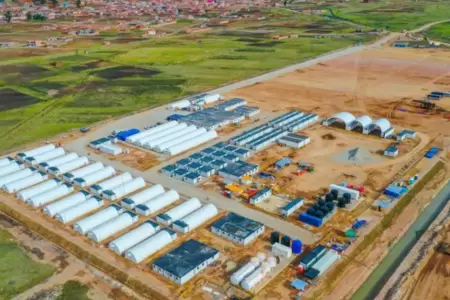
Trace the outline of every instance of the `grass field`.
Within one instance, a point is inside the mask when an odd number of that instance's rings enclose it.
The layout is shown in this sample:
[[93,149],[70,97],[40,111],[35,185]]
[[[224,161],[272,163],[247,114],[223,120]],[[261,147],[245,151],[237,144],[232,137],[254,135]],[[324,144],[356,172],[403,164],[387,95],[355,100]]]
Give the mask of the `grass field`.
[[89,288],[88,286],[84,285],[77,281],[70,280],[65,283],[62,288],[62,292],[61,295],[55,300],[90,300],[90,299],[87,294],[88,294]]
[[[9,60],[0,60],[0,93],[14,94],[17,103],[9,105],[1,103],[0,120],[0,129],[5,133],[1,138],[0,150],[5,150],[76,128],[82,127],[107,118],[124,114],[143,108],[164,104],[184,96],[210,89],[231,82],[240,80],[335,50],[371,40],[374,36],[349,34],[332,36],[319,39],[307,36],[279,41],[272,40],[268,34],[257,34],[250,30],[234,30],[230,31],[218,30],[200,34],[178,35],[130,43],[120,43],[104,46],[96,41],[94,47],[76,50],[60,49],[47,53],[11,55]],[[324,26],[331,30],[350,32],[352,27],[333,21],[320,21],[314,16],[315,28]],[[312,18],[295,16],[296,24],[307,24]],[[292,23],[292,15],[285,18]],[[242,24],[243,28],[248,28],[249,24]],[[284,21],[284,16],[277,20]],[[54,95],[55,90],[59,93]]]
[[353,22],[379,29],[387,29],[391,31],[397,31],[414,29],[428,23],[440,20],[450,19],[450,3],[445,0],[440,0],[432,1],[428,0],[422,1],[396,0],[382,0],[371,3],[363,3],[359,0],[351,0],[347,3],[330,7],[337,17]]
[[446,22],[448,23],[443,23],[436,25],[425,31],[425,35],[432,40],[442,41],[443,42],[450,43],[450,22]]
[[0,229],[0,299],[3,300],[10,299],[45,280],[53,274],[54,270],[52,266],[36,263],[29,257],[23,251],[6,231]]

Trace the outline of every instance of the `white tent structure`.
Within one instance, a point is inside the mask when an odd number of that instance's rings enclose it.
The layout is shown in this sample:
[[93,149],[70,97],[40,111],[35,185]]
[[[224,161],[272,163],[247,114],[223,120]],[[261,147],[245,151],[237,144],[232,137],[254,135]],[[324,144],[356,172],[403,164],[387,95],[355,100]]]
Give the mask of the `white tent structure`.
[[163,130],[176,126],[179,123],[175,121],[171,121],[161,125],[153,127],[149,129],[128,137],[126,141],[130,143],[136,143],[140,140],[144,139],[146,137],[156,133]]
[[71,193],[74,189],[72,185],[68,183],[64,183],[53,189],[49,190],[37,195],[32,197],[27,200],[26,201],[27,204],[36,208],[51,202],[57,199],[67,195]]
[[74,224],[74,230],[78,232],[83,235],[84,235],[89,231],[94,228],[118,216],[123,212],[123,208],[117,205],[113,204],[108,207],[96,213],[81,220]]
[[153,198],[158,196],[164,193],[164,189],[162,185],[158,184],[156,184],[139,192],[128,197],[122,200],[121,203],[122,206],[128,209],[133,209],[135,206],[146,202]]
[[159,225],[151,221],[146,221],[141,225],[125,234],[114,240],[109,243],[109,248],[113,251],[120,255],[124,253],[125,251],[146,239],[153,235],[159,229]]
[[44,172],[45,172],[51,167],[57,167],[68,162],[78,158],[78,154],[73,152],[72,152],[45,162],[40,163],[39,165],[39,169]]
[[197,130],[197,128],[195,125],[191,125],[181,130],[171,133],[149,141],[145,142],[144,147],[152,149],[161,144],[176,138],[181,138],[186,135]]
[[170,134],[181,130],[187,127],[188,125],[184,123],[178,123],[177,125],[160,131],[150,135],[144,138],[137,141],[136,144],[142,146],[146,143],[153,140]]
[[126,172],[121,174],[120,174],[94,185],[90,187],[90,192],[98,196],[101,196],[103,191],[109,190],[114,188],[120,185],[122,185],[128,181],[132,180],[132,177],[130,173]]
[[23,161],[28,157],[37,155],[54,149],[56,148],[55,145],[51,144],[49,144],[36,148],[20,153],[17,154],[17,158],[22,161]]
[[65,150],[60,147],[34,156],[28,157],[26,158],[26,162],[34,166],[42,162],[45,162],[62,156],[65,154]]
[[70,172],[76,169],[80,168],[89,164],[89,160],[85,157],[79,157],[77,158],[60,165],[48,168],[47,172],[55,176],[59,176],[64,174],[65,173]]
[[16,162],[15,161],[12,157],[6,157],[1,159],[0,160],[0,167],[1,167],[11,164],[12,162]]
[[96,162],[96,163],[91,164],[75,170],[70,172],[63,175],[63,179],[68,182],[72,182],[75,178],[82,177],[86,175],[90,174],[104,168],[104,164],[100,162]]
[[82,190],[72,195],[70,195],[62,199],[52,203],[48,205],[43,208],[43,212],[47,215],[51,217],[53,217],[57,214],[65,210],[75,206],[89,199],[92,196],[87,192],[83,190]]
[[166,229],[162,229],[162,230],[153,235],[125,252],[125,257],[130,260],[138,264],[151,255],[155,253],[164,247],[172,242],[176,239],[176,234]]
[[74,182],[74,184],[80,187],[84,187],[89,186],[95,184],[112,176],[116,174],[116,172],[114,168],[110,166],[106,167],[92,173],[90,173],[82,177],[75,178],[73,182]]
[[138,221],[138,216],[130,211],[125,211],[125,212],[114,218],[94,228],[87,232],[87,237],[97,243],[99,243],[130,226]]
[[204,128],[198,128],[198,129],[189,133],[182,137],[176,138],[175,138],[164,143],[162,143],[153,149],[156,151],[162,152],[170,147],[174,146],[189,140],[206,133],[208,131]]
[[94,196],[79,204],[72,207],[66,209],[60,212],[55,215],[55,219],[64,224],[66,224],[78,218],[96,210],[102,207],[104,203],[104,200],[98,197]]
[[171,204],[180,199],[180,197],[177,191],[173,190],[170,190],[148,201],[143,204],[140,204],[135,207],[136,213],[141,214],[139,215],[147,216]]
[[55,178],[56,179],[51,179],[29,188],[23,190],[17,193],[17,195],[16,195],[20,200],[25,201],[34,196],[55,188],[63,182],[59,179]]
[[15,193],[21,190],[42,182],[48,178],[47,174],[41,172],[37,172],[24,178],[8,183],[3,186],[3,190],[8,193]]
[[113,201],[117,200],[138,190],[144,187],[145,187],[145,182],[143,178],[142,177],[138,177],[123,183],[109,190],[105,190],[102,192],[102,196],[107,199]]
[[217,132],[213,130],[212,130],[203,134],[190,139],[183,142],[167,148],[164,152],[169,155],[175,155],[183,152],[191,148],[193,148],[204,143],[217,137],[218,137]]
[[4,176],[5,175],[10,174],[19,170],[24,169],[24,165],[23,163],[14,161],[7,165],[0,167],[0,176]]
[[34,168],[27,168],[22,170],[16,171],[16,172],[1,176],[0,179],[0,187],[3,187],[4,185],[15,181],[29,176],[37,172],[38,171]]
[[162,214],[159,214],[156,218],[157,221],[167,226],[171,225],[174,222],[181,219],[191,213],[200,208],[201,206],[200,200],[196,198],[192,198]]
[[173,223],[173,229],[182,233],[186,233],[191,231],[205,222],[218,214],[217,208],[212,204],[207,204],[185,217],[180,220]]

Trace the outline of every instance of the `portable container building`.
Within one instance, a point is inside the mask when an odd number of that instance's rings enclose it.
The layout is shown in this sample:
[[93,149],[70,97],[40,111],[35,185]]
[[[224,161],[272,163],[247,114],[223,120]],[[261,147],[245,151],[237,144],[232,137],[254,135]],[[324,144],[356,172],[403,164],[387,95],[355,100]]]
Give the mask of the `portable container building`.
[[43,162],[54,159],[62,156],[65,154],[65,150],[61,147],[54,149],[31,157],[26,157],[26,162],[34,166],[42,162]]
[[75,178],[73,182],[76,185],[80,187],[84,187],[92,185],[108,178],[116,174],[116,172],[114,168],[110,166],[107,166],[107,167],[86,175],[82,177]]
[[147,216],[171,204],[180,199],[180,197],[177,191],[173,190],[169,190],[169,191],[151,199],[143,204],[140,204],[135,207],[137,213],[144,216]]
[[124,253],[127,250],[148,238],[154,234],[159,230],[159,226],[157,223],[150,221],[146,221],[141,225],[134,229],[112,241],[109,244],[109,248],[113,251],[120,255]]
[[307,270],[312,266],[327,252],[327,248],[326,247],[322,245],[317,245],[313,250],[303,257],[301,261],[299,266],[303,268],[305,270]]
[[107,190],[103,190],[102,195],[105,198],[109,200],[113,201],[117,200],[138,190],[144,187],[145,187],[145,182],[143,178],[142,177],[138,177],[123,183],[117,186],[112,189]]
[[55,176],[66,175],[71,173],[67,173],[79,168],[80,168],[89,164],[89,160],[85,157],[83,156],[70,161],[60,165],[48,168],[48,173],[49,173]]
[[89,199],[92,196],[87,192],[83,190],[82,190],[72,195],[70,195],[62,199],[52,203],[48,205],[43,208],[43,212],[47,215],[51,217],[53,217],[57,214],[70,208],[82,203],[83,202]]
[[106,239],[130,226],[138,221],[138,216],[134,213],[129,211],[125,211],[125,212],[114,218],[94,228],[87,232],[87,237],[97,243],[99,243]]
[[384,151],[384,156],[391,157],[397,157],[399,153],[399,151],[397,147],[387,147]]
[[258,192],[249,199],[249,203],[255,205],[269,198],[272,194],[272,190],[269,188],[264,188]]
[[192,198],[188,200],[175,207],[164,213],[157,215],[156,218],[157,222],[158,222],[167,226],[171,225],[174,222],[183,218],[201,207],[201,205],[200,201],[196,198]]
[[99,146],[99,150],[104,153],[114,156],[119,155],[119,154],[123,153],[123,149],[120,147],[116,145],[112,144],[104,144]]
[[272,246],[272,250],[271,250],[274,255],[277,256],[284,258],[289,258],[292,254],[292,250],[291,248],[280,243],[274,243]]
[[189,100],[185,99],[178,101],[171,104],[167,107],[171,110],[180,110],[189,107],[191,104]]
[[11,162],[10,164],[0,167],[0,176],[2,176],[7,175],[20,170],[24,169],[25,165],[21,162]]
[[175,165],[168,165],[164,167],[159,171],[167,176],[172,177],[174,172],[177,168],[177,166]]
[[197,130],[197,128],[195,125],[191,125],[179,131],[174,132],[172,133],[147,142],[145,143],[144,147],[153,149],[162,144],[171,140],[175,139],[179,139],[188,134]]
[[17,193],[17,195],[16,195],[20,200],[25,201],[34,196],[55,188],[61,184],[63,182],[59,179],[54,178],[56,179],[51,179],[29,188],[23,190]]
[[30,198],[26,201],[27,204],[36,208],[48,203],[49,203],[57,199],[67,195],[71,193],[74,189],[72,185],[68,183],[64,183],[55,188],[45,192],[37,195]]
[[261,264],[262,265],[255,269],[252,273],[242,280],[241,285],[244,290],[249,291],[253,289],[263,278],[265,278],[269,270],[268,270],[266,266]]
[[121,201],[121,205],[126,208],[129,209],[133,209],[135,206],[146,202],[153,198],[154,198],[164,193],[164,189],[162,185],[158,184],[156,184],[137,193],[126,198]]
[[183,181],[184,181],[191,184],[197,184],[201,181],[201,177],[199,173],[195,172],[190,172],[183,177]]
[[204,128],[199,128],[194,131],[190,132],[187,134],[181,137],[175,138],[166,142],[159,144],[157,147],[153,148],[157,151],[162,152],[170,147],[172,147],[179,144],[192,139],[198,136],[202,135],[208,131]]
[[318,271],[317,277],[321,275],[329,269],[335,262],[341,258],[341,257],[338,252],[337,252],[333,250],[330,250],[317,261],[311,268],[312,268]]
[[206,204],[206,205],[193,212],[180,220],[173,222],[173,229],[182,233],[186,233],[191,231],[205,222],[218,214],[217,208],[212,204]]
[[94,185],[90,187],[90,192],[94,194],[94,195],[101,196],[102,192],[108,190],[108,189],[112,189],[120,185],[122,185],[126,182],[132,180],[132,176],[127,172],[120,174]]
[[238,270],[232,274],[231,279],[230,277],[230,282],[235,285],[239,285],[240,282],[246,277],[254,271],[260,264],[260,262],[258,258],[253,258],[247,263]]
[[217,137],[218,137],[217,132],[213,130],[211,130],[201,135],[194,137],[193,138],[180,143],[170,147],[164,152],[170,155],[175,155],[185,151],[191,148],[193,148],[204,143]]
[[117,205],[113,204],[108,207],[102,210],[81,220],[74,224],[74,230],[83,235],[85,235],[89,231],[94,228],[118,216],[123,212],[123,208]]
[[164,124],[157,126],[154,127],[144,131],[142,131],[139,133],[128,137],[126,141],[130,143],[134,143],[146,137],[156,133],[163,130],[177,125],[179,123],[175,121],[171,121]]
[[66,224],[79,218],[100,208],[104,205],[104,200],[98,197],[94,196],[87,200],[72,207],[70,207],[60,212],[55,215],[55,219],[61,223]]
[[16,172],[1,176],[0,179],[0,187],[3,187],[4,185],[29,176],[37,172],[38,171],[34,168],[27,168],[22,170],[16,171]]
[[15,193],[21,190],[42,182],[48,178],[47,174],[46,174],[42,172],[38,172],[31,175],[21,179],[8,183],[3,186],[3,190],[8,193]]
[[0,167],[1,167],[11,164],[13,162],[15,162],[14,158],[10,157],[6,157],[1,159],[0,160]]
[[172,231],[165,228],[160,231],[136,245],[131,248],[125,252],[125,258],[126,258],[136,263],[140,263],[141,262],[167,245],[171,243],[176,239],[177,235]]
[[45,162],[41,162],[38,167],[41,171],[46,172],[51,167],[57,167],[68,162],[78,158],[78,154],[76,153],[69,153],[64,155]]
[[148,142],[152,141],[171,134],[172,133],[177,132],[184,129],[188,127],[188,125],[184,123],[179,123],[174,126],[160,131],[156,133],[150,135],[144,138],[137,141],[136,144],[143,146]]
[[280,213],[283,217],[287,217],[302,206],[304,202],[304,199],[302,198],[298,198],[292,201],[280,208]]
[[51,144],[49,144],[36,148],[20,153],[18,153],[16,157],[21,161],[23,161],[28,157],[37,155],[54,149],[56,148],[55,145]]

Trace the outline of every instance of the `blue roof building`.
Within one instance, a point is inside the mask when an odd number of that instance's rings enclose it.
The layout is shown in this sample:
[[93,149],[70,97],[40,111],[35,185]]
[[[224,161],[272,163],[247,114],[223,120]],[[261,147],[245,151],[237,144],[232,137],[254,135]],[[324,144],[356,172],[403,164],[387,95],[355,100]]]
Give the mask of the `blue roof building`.
[[252,175],[258,172],[260,166],[242,161],[239,161],[235,163],[230,163],[225,167],[219,171],[219,175],[229,180],[236,181],[247,175]]
[[279,169],[283,168],[291,164],[292,163],[292,159],[291,159],[287,157],[281,159],[276,162],[275,161],[275,166],[278,170]]
[[236,243],[244,246],[248,244],[254,240],[259,236],[264,233],[265,228],[263,224],[252,220],[234,213],[229,213],[229,214],[216,222],[210,227],[212,232],[221,236],[226,239],[230,240]]
[[178,168],[176,165],[168,165],[164,167],[161,170],[162,173],[166,175],[171,177],[172,176],[174,171]]
[[287,217],[303,205],[304,201],[304,199],[302,198],[298,198],[290,202],[284,206],[280,208],[280,212],[283,217]]

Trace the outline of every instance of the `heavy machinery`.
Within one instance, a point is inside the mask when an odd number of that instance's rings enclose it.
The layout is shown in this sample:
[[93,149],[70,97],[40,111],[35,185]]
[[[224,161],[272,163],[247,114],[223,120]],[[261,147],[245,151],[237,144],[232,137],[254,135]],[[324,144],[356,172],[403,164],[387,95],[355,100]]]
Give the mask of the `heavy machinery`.
[[436,104],[427,100],[412,100],[414,106],[422,108],[429,110],[432,110],[436,109]]

